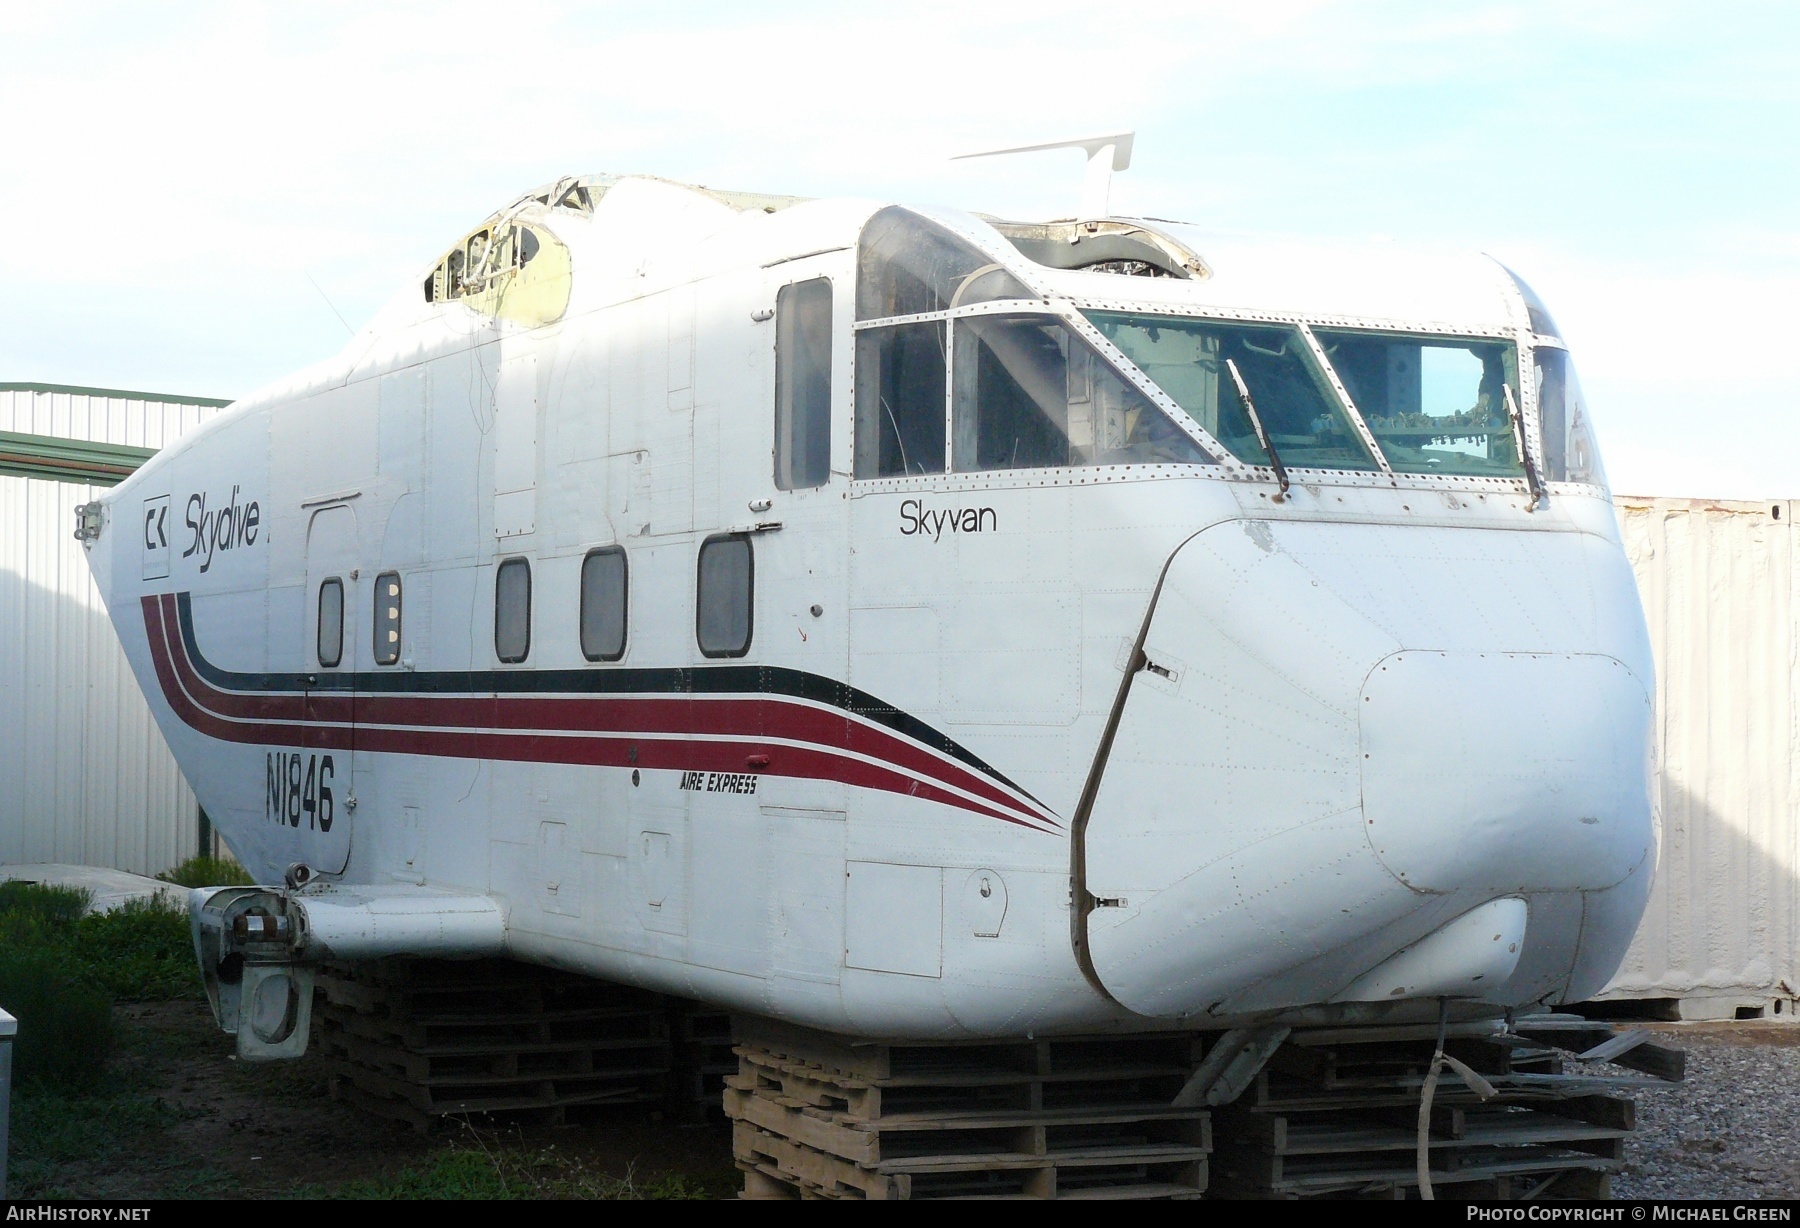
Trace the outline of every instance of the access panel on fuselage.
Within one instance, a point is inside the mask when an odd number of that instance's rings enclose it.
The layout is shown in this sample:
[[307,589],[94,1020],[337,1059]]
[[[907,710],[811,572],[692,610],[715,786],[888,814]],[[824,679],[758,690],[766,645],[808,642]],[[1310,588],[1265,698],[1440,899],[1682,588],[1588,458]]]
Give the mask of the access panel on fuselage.
[[269,747],[268,778],[272,813],[286,822],[297,850],[295,858],[320,873],[342,873],[348,861],[354,807],[356,675],[367,584],[360,568],[358,521],[354,506],[343,504],[313,509],[306,530],[307,639],[296,654],[301,661],[305,721],[296,748]]

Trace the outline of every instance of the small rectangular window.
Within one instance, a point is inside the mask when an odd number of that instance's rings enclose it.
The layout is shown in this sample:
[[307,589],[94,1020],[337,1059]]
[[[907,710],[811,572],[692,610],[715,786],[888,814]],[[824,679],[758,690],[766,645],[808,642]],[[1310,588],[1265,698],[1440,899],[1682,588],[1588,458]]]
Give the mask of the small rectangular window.
[[753,559],[751,541],[743,535],[725,535],[707,539],[701,546],[698,562],[696,626],[698,643],[704,655],[711,657],[735,657],[747,654],[752,635]]
[[583,561],[580,585],[580,636],[583,655],[590,661],[618,661],[625,653],[628,601],[628,572],[625,552],[617,546],[590,551]]
[[342,581],[333,576],[323,581],[319,587],[316,649],[319,666],[335,669],[341,662],[343,642],[344,592]]
[[776,392],[775,485],[784,491],[817,487],[829,481],[832,312],[832,283],[827,277],[783,286],[776,297]]
[[947,385],[946,330],[942,321],[873,328],[857,333],[856,388],[855,476],[861,479],[937,473],[944,472]]
[[376,665],[392,665],[398,661],[401,649],[401,581],[398,573],[389,571],[378,575],[375,586],[373,654]]
[[528,655],[530,643],[531,579],[529,561],[522,558],[512,558],[501,563],[496,574],[494,638],[496,655],[502,663],[515,663],[524,661]]

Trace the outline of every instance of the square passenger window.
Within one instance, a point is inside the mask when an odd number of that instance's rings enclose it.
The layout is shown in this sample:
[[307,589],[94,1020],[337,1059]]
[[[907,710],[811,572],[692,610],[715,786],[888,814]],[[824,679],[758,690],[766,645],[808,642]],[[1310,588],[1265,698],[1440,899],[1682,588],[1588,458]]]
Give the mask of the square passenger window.
[[626,555],[622,548],[616,546],[591,550],[584,559],[581,571],[579,619],[581,650],[588,661],[617,661],[623,657],[626,643],[628,600],[628,572]]
[[696,615],[697,640],[703,654],[709,657],[737,657],[747,654],[753,632],[753,554],[750,539],[742,535],[721,535],[707,539],[701,546],[698,561]]

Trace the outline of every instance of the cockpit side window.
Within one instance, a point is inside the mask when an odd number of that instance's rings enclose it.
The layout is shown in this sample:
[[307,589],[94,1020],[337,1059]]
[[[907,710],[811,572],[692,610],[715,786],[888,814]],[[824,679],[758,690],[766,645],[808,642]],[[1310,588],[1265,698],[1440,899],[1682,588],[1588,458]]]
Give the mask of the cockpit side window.
[[1044,314],[962,316],[954,321],[953,466],[962,471],[1117,464],[1210,463],[1210,459],[1148,399],[1116,372],[1059,317]]
[[1269,459],[1230,373],[1233,365],[1249,392],[1272,443],[1287,466],[1366,471],[1379,467],[1314,360],[1299,328],[1292,325],[1266,325],[1150,314],[1092,311],[1086,313],[1096,328],[1207,431],[1246,464],[1265,465]]
[[1574,365],[1567,351],[1539,343],[1535,348],[1534,363],[1538,405],[1543,432],[1544,465],[1547,479],[1605,486],[1607,482]]
[[[1213,463],[1193,441],[1011,271],[956,235],[905,209],[891,208],[875,214],[863,231],[857,295],[854,476],[863,479],[942,474],[950,461],[960,472],[1128,463]],[[953,401],[953,425],[945,420]]]
[[945,428],[947,373],[945,320],[936,320],[863,330],[857,334],[856,369],[855,477],[876,478],[943,473],[945,468]]

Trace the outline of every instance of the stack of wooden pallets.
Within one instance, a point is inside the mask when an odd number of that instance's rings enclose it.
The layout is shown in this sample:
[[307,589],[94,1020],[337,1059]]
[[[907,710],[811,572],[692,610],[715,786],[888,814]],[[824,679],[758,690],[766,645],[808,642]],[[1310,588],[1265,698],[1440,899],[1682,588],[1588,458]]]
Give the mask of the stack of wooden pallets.
[[[1226,1196],[1287,1198],[1364,1196],[1405,1199],[1417,1189],[1418,1106],[1435,1045],[1435,1028],[1349,1028],[1301,1033],[1280,1048],[1239,1101],[1218,1111],[1215,1191]],[[1554,1048],[1478,1025],[1454,1030],[1445,1050],[1482,1074],[1499,1094],[1484,1102],[1451,1071],[1441,1074],[1433,1100],[1429,1145],[1431,1181],[1437,1196],[1486,1198],[1605,1197],[1636,1125],[1633,1093],[1656,1080],[1565,1070],[1564,1059]]]
[[660,996],[583,977],[506,961],[386,960],[367,964],[326,967],[318,977],[313,1041],[330,1065],[332,1092],[336,1097],[425,1128],[447,1115],[525,1111],[558,1122],[573,1108],[664,1100],[672,1058],[666,1001]]
[[1196,1198],[1206,1189],[1211,1142],[1207,1109],[1170,1106],[1199,1059],[1193,1032],[972,1043],[870,1043],[742,1016],[734,1019],[740,1070],[726,1079],[725,1112],[733,1121],[735,1160],[745,1179],[744,1197],[886,1199],[1005,1195],[1044,1198]]
[[692,1123],[721,1121],[723,1091],[726,1077],[739,1071],[731,1028],[731,1015],[704,1004],[670,997],[668,1009],[673,1049],[673,1067],[670,1078],[670,1111],[676,1119]]

